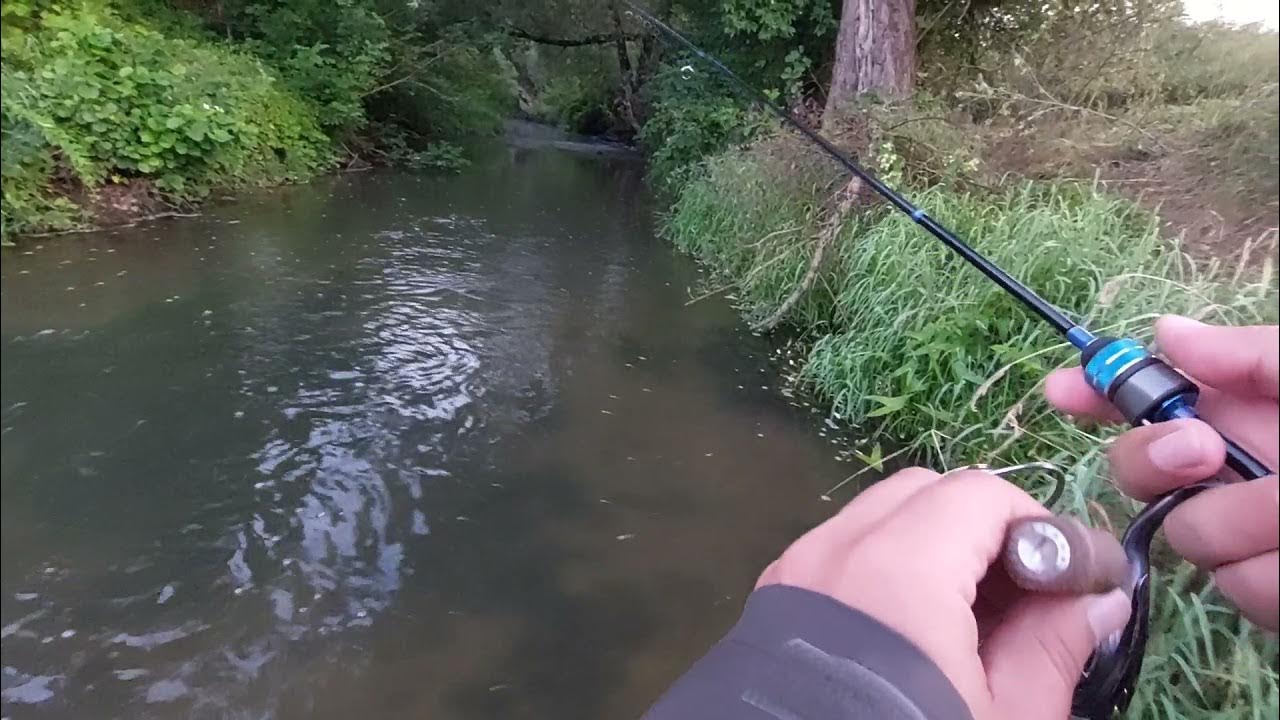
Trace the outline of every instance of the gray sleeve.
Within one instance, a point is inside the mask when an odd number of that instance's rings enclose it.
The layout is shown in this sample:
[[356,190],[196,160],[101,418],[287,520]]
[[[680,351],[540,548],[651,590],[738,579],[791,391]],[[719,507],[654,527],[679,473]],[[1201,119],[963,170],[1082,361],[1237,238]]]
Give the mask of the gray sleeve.
[[824,595],[794,587],[773,584],[753,592],[737,625],[681,678],[643,717],[648,720],[973,720],[965,703],[943,673],[915,645],[873,618]]

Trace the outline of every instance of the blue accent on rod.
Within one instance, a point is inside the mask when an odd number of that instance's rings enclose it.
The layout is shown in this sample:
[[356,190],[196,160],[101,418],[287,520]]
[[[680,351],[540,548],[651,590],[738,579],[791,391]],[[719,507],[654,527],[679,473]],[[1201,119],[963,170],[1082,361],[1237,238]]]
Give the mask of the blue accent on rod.
[[1086,329],[1080,326],[1075,326],[1067,331],[1066,336],[1067,340],[1077,349],[1082,350],[1089,345],[1092,341],[1096,339],[1096,336]]
[[925,215],[924,211],[919,208],[915,208],[910,214],[911,218],[916,222],[919,223]]
[[1156,414],[1161,421],[1183,418],[1199,418],[1198,414],[1192,406],[1188,404],[1184,396],[1177,395],[1165,401],[1158,410]]
[[1099,351],[1085,366],[1084,373],[1087,380],[1096,391],[1106,396],[1110,387],[1120,373],[1134,363],[1148,357],[1149,353],[1140,343],[1131,339],[1119,339],[1110,343]]

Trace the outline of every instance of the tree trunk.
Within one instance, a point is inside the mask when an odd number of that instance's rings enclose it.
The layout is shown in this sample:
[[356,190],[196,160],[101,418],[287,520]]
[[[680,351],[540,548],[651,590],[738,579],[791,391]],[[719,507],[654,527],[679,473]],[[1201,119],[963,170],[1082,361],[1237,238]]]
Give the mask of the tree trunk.
[[615,48],[618,60],[620,76],[620,88],[622,93],[621,108],[624,119],[636,135],[640,132],[640,125],[635,115],[633,102],[635,75],[627,45],[627,37],[623,29],[622,18],[617,0],[611,2],[611,11],[615,34]]
[[885,98],[902,97],[910,94],[916,66],[915,17],[915,0],[844,0],[838,34],[832,80],[826,104],[826,116],[833,117],[858,96],[865,93],[874,93]]

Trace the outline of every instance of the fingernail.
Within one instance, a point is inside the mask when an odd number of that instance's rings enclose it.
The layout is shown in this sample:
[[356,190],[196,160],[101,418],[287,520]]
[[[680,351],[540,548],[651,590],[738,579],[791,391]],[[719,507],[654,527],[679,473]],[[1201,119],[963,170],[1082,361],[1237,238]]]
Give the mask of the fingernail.
[[1198,433],[1189,429],[1180,429],[1153,441],[1147,448],[1148,457],[1155,467],[1166,472],[1177,472],[1198,466],[1203,462],[1205,454]]
[[1131,611],[1131,601],[1128,595],[1122,590],[1117,589],[1105,594],[1090,596],[1087,601],[1086,611],[1088,624],[1093,632],[1096,645],[1101,645],[1107,638],[1123,629],[1128,621]]

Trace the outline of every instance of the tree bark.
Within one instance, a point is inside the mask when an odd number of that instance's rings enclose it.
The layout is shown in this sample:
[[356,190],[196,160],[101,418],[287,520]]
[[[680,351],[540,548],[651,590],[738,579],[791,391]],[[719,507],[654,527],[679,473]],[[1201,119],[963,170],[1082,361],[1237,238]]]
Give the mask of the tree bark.
[[619,67],[621,96],[621,108],[624,118],[634,133],[638,134],[640,130],[640,125],[635,115],[633,103],[634,85],[636,77],[627,46],[627,36],[624,31],[618,0],[614,0],[611,4],[611,13],[615,34],[615,48]]
[[853,100],[865,93],[874,93],[885,98],[903,97],[910,94],[916,67],[915,16],[915,0],[844,0],[837,41],[832,79],[825,110],[828,117],[836,116]]

